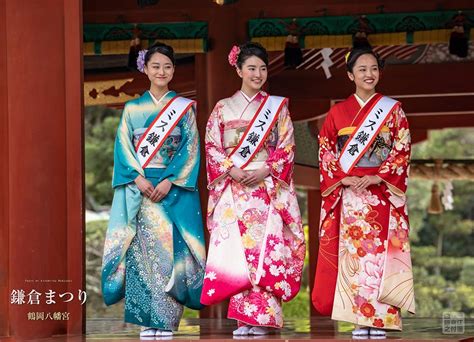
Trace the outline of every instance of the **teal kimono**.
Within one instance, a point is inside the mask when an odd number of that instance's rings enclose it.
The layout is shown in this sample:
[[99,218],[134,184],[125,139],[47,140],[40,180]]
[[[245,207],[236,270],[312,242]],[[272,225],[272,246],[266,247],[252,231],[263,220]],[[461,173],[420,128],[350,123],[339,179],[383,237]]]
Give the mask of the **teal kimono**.
[[[177,330],[183,310],[183,305],[193,309],[201,309],[200,299],[204,274],[205,256],[205,247],[199,194],[197,189],[200,155],[199,141],[196,123],[194,106],[183,116],[146,168],[142,168],[137,158],[135,149],[141,136],[163,108],[177,93],[171,91],[158,101],[154,100],[149,92],[137,99],[127,102],[117,132],[114,155],[114,168],[112,184],[115,190],[105,244],[102,271],[102,292],[105,303],[110,306],[125,297],[125,321],[147,327],[170,330]],[[156,204],[143,196],[133,181],[140,173],[155,186],[166,178],[173,184],[166,197]]]

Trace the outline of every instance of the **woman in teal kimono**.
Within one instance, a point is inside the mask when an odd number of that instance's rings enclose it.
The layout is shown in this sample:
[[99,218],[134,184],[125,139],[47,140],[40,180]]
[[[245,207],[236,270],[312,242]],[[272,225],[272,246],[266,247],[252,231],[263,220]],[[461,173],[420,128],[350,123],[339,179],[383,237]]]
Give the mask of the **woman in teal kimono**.
[[198,135],[195,118],[195,102],[178,96],[167,88],[174,74],[174,57],[172,48],[163,44],[155,44],[146,52],[141,52],[138,62],[139,70],[147,74],[151,82],[150,89],[139,98],[126,103],[116,137],[114,159],[113,186],[115,190],[105,242],[102,273],[102,290],[105,303],[110,306],[125,297],[125,321],[142,326],[141,337],[170,336],[177,329],[183,312],[183,305],[193,309],[201,309],[200,300],[205,261],[205,247],[200,204],[197,184],[200,156]]

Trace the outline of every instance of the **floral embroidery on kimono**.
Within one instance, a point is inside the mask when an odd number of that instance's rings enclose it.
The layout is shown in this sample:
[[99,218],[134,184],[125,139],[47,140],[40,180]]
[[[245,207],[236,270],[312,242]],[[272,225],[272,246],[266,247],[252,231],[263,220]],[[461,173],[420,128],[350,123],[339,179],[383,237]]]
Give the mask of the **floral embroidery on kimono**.
[[276,123],[263,146],[244,170],[256,170],[267,164],[271,173],[259,185],[248,187],[237,183],[230,177],[229,172],[233,165],[230,155],[244,133],[246,128],[266,94],[262,91],[250,102],[238,91],[234,96],[218,102],[209,118],[206,135],[206,158],[209,194],[207,221],[208,228],[211,234],[208,258],[201,302],[205,304],[213,304],[230,297],[228,317],[236,320],[241,324],[281,328],[283,324],[281,301],[291,300],[299,291],[305,252],[305,245],[300,214],[292,177],[294,150],[293,128],[287,106],[283,106]]
[[[414,302],[413,279],[410,254],[409,229],[405,194],[407,186],[410,152],[410,138],[407,119],[400,105],[396,106],[388,116],[376,139],[349,175],[341,170],[338,160],[342,147],[361,119],[358,114],[361,109],[355,98],[352,96],[331,108],[319,136],[320,183],[323,198],[321,212],[320,243],[314,288],[312,294],[312,301],[318,311],[335,319],[371,327],[399,330],[402,328],[400,309],[405,309],[414,314],[415,309]],[[341,181],[345,176],[356,176],[361,177],[365,175],[378,175],[383,181],[378,185],[372,185],[360,192],[356,192],[342,186]]]
[[[200,157],[198,133],[195,118],[195,111],[192,106],[180,120],[146,168],[142,168],[138,160],[135,149],[140,138],[160,111],[177,93],[169,92],[156,104],[148,91],[143,96],[126,104],[117,132],[114,154],[114,163],[113,186],[115,190],[105,242],[102,269],[102,292],[105,303],[110,306],[125,298],[125,321],[147,327],[174,330],[178,328],[184,305],[194,309],[202,308],[200,301],[205,262],[205,250],[202,218],[197,183]],[[173,184],[169,192],[161,201],[155,203],[142,195],[133,181],[140,174],[155,186],[166,178]]]

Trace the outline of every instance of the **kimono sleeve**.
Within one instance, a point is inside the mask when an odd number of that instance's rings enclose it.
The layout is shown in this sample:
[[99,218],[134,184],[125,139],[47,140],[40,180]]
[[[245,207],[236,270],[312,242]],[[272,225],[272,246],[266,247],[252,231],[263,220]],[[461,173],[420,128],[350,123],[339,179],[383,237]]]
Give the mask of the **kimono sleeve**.
[[348,175],[341,169],[337,156],[337,133],[338,131],[335,125],[333,116],[335,111],[332,107],[325,120],[322,128],[319,134],[319,160],[320,182],[320,187],[322,196],[325,197],[332,193],[337,188],[341,185],[341,180]]
[[399,105],[392,113],[387,125],[391,131],[393,141],[391,151],[386,159],[379,168],[377,175],[381,178],[388,188],[394,195],[404,198],[407,187],[408,174],[411,148],[411,139],[408,125],[408,121],[404,112]]
[[287,102],[282,108],[279,114],[277,132],[278,130],[278,138],[276,148],[269,156],[266,162],[270,170],[270,175],[275,179],[288,187],[291,182],[293,172],[294,162],[295,143],[293,126],[288,108]]
[[223,139],[224,127],[222,117],[222,110],[223,104],[219,101],[210,115],[206,128],[205,142],[207,175],[208,181],[208,189],[214,188],[218,182],[226,178],[233,165],[232,160],[227,155],[224,149]]
[[133,143],[133,127],[131,121],[130,114],[127,105],[126,104],[117,131],[114,148],[114,164],[112,184],[113,188],[133,182],[138,175],[144,175],[144,172],[137,158]]
[[178,125],[181,129],[181,134],[182,140],[171,161],[161,177],[166,178],[173,184],[188,190],[196,190],[199,171],[200,156],[199,137],[195,114],[195,105],[193,105],[180,121]]

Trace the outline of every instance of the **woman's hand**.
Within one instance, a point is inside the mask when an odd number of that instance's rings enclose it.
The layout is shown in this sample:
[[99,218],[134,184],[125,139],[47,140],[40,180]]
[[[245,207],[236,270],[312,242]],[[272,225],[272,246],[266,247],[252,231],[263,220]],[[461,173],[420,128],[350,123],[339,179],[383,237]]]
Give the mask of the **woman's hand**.
[[342,184],[347,187],[354,187],[358,182],[360,178],[355,176],[350,176],[343,178],[341,181]]
[[382,180],[379,176],[373,175],[367,175],[362,177],[361,177],[354,186],[354,188],[356,191],[360,191],[366,188],[371,185],[373,185],[380,184]]
[[161,201],[169,192],[171,188],[172,184],[168,179],[165,179],[159,183],[153,191],[150,197],[151,200],[156,203],[157,202]]
[[141,193],[148,198],[150,198],[154,190],[154,188],[151,182],[149,181],[141,175],[140,175],[136,177],[134,181]]
[[235,167],[232,167],[229,173],[229,174],[233,179],[239,183],[243,183],[241,182],[248,176],[246,172],[239,168],[234,166]]
[[270,174],[270,169],[265,164],[263,167],[254,171],[250,171],[247,176],[242,182],[243,185],[250,187],[256,186],[257,185],[262,181]]

